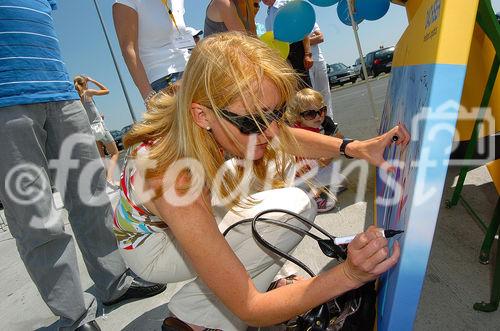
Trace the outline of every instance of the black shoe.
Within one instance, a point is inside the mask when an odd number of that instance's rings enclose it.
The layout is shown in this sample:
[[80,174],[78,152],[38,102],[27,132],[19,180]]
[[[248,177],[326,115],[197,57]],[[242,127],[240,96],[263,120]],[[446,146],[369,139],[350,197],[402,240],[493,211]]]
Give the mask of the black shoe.
[[95,320],[92,321],[87,323],[86,323],[77,328],[75,331],[101,331],[101,329]]
[[168,287],[164,284],[159,284],[148,282],[140,278],[135,278],[127,291],[120,297],[114,300],[107,302],[103,302],[103,305],[108,306],[114,305],[118,303],[126,300],[137,299],[141,299],[151,297],[161,293]]
[[189,325],[178,319],[174,317],[167,317],[164,321],[161,328],[162,331],[193,331],[193,330]]

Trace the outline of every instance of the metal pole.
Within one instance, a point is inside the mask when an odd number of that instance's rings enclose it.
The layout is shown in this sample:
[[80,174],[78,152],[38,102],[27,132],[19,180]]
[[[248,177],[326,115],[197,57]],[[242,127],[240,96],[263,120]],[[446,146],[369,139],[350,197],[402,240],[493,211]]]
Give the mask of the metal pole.
[[117,72],[120,83],[129,109],[130,114],[134,123],[137,121],[127,92],[123,81],[122,76],[120,71],[113,51],[107,32],[105,25],[103,21],[97,0],[93,0],[103,31],[105,36],[110,53],[114,63],[115,68]]
[[353,12],[354,11],[353,6],[353,2],[356,0],[347,0],[348,4],[348,8],[352,26],[359,54],[361,63],[369,98],[370,107],[372,111],[373,119],[378,120],[376,113],[375,105],[374,100],[373,93],[371,87],[371,85],[368,80],[368,76],[365,62],[359,38],[357,31],[358,31],[358,26],[354,19]]

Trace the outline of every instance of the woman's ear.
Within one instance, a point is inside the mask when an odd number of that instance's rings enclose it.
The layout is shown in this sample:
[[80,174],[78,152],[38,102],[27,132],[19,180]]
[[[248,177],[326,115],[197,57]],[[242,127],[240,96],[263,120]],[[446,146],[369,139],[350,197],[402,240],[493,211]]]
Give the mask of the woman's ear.
[[204,129],[208,128],[206,127],[211,127],[210,122],[208,111],[208,108],[205,107],[197,103],[193,103],[191,104],[191,108],[190,110],[195,123],[200,127]]

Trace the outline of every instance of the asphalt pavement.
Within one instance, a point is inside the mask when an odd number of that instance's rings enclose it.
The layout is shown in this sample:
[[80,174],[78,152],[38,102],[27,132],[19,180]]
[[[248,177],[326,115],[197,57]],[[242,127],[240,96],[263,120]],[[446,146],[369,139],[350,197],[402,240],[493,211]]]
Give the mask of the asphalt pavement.
[[[414,330],[500,330],[500,311],[492,313],[478,313],[471,308],[474,302],[489,299],[489,295],[493,266],[479,264],[477,258],[483,234],[461,204],[451,209],[444,209],[444,202],[440,212],[428,269]],[[17,252],[16,245],[9,232],[0,229],[0,330],[55,330],[56,319],[42,301],[34,285],[31,281]],[[373,222],[373,171],[370,171],[362,199],[356,200],[359,173],[353,172],[348,175],[348,190],[339,196],[336,208],[331,212],[317,216],[316,223],[337,236],[350,235],[361,231]],[[180,284],[169,284],[167,291],[155,297],[110,308],[99,307],[99,323],[103,330],[159,330],[166,311],[166,304]],[[333,89],[333,96],[335,120],[340,123],[340,129],[344,136],[361,139],[373,136],[378,128],[378,120],[374,118],[369,106],[365,84],[359,83]],[[486,220],[491,218],[496,195],[488,173],[484,167],[478,167],[469,173],[463,193]],[[316,272],[335,263],[320,253],[315,242],[305,239],[293,254],[307,263]],[[388,80],[386,75],[370,81],[373,91],[378,119],[384,104]],[[83,288],[90,292],[95,292],[79,252],[79,263]],[[451,168],[448,174],[443,199],[450,196],[456,179],[457,169]],[[343,168],[351,162],[343,160]],[[66,220],[66,230],[72,231]],[[4,216],[0,210],[0,218]]]

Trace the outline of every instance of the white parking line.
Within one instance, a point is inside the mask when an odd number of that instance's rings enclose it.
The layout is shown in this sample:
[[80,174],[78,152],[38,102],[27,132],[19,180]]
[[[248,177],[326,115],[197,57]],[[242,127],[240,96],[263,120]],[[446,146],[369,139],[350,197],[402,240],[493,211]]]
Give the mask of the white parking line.
[[[333,97],[337,99],[345,97],[348,97],[357,94],[365,94],[367,90],[363,89],[361,90],[360,90],[348,93],[342,94],[339,93],[339,95],[333,96]],[[376,86],[372,86],[372,90],[380,88],[387,88],[387,86],[385,85],[374,85]],[[332,92],[335,93],[335,91]],[[385,95],[384,96],[385,98]]]

